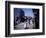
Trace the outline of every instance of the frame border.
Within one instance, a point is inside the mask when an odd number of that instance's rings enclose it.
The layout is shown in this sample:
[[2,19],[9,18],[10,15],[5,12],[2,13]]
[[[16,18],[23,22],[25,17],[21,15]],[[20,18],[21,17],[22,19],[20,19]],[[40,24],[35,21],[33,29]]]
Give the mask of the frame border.
[[[27,36],[32,35],[30,36],[35,35],[44,35],[45,33],[45,4],[44,3],[40,3],[30,2],[23,2],[11,1],[5,1],[5,37],[9,37],[22,36]],[[30,5],[36,5],[43,6],[43,13],[42,11],[43,15],[43,19],[42,17],[43,21],[42,24],[43,22],[43,27],[41,28],[43,28],[42,32],[38,33],[29,33],[17,34],[10,34],[10,4],[17,4]]]

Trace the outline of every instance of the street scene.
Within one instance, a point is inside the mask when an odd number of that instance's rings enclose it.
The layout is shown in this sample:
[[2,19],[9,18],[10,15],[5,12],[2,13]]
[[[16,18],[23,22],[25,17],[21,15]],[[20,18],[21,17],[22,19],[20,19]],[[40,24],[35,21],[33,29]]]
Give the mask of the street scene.
[[[31,29],[40,28],[36,26],[36,22],[37,24],[39,23],[35,21],[38,20],[38,19],[35,20],[36,16],[35,16],[36,14],[37,16],[37,12],[36,11],[35,15],[34,14],[32,9],[24,8],[20,9],[22,8],[14,8],[14,29]],[[34,11],[35,11],[35,10],[34,9]]]

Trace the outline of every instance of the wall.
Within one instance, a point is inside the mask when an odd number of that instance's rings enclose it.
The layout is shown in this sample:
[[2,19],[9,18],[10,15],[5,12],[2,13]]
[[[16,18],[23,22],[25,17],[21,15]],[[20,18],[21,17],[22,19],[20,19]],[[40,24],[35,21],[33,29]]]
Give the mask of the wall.
[[[5,0],[0,0],[0,38],[7,38],[5,37]],[[12,38],[46,38],[46,28],[45,28],[45,35],[37,35],[37,36],[21,36],[21,37],[12,37]],[[43,2],[43,3],[46,3],[46,0],[17,0],[17,1],[26,1],[26,2]],[[45,13],[45,19],[46,19],[46,13]],[[46,4],[45,4],[45,7],[46,7]],[[46,25],[46,23],[45,24]],[[46,9],[46,8],[45,8]],[[46,20],[45,20],[46,21]],[[45,27],[46,27],[46,26]]]

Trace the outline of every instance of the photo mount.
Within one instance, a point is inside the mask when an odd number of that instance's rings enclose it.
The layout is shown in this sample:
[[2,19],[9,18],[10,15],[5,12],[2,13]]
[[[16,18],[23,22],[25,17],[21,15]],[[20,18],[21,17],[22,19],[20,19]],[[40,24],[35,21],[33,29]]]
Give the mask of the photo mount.
[[[10,1],[5,1],[5,37],[12,37],[19,36],[23,36],[36,35],[44,35],[45,33],[45,24],[44,26],[45,22],[44,23],[45,20],[45,15],[44,17],[45,13],[45,7],[44,3],[40,3],[30,2],[22,2]],[[43,18],[42,26],[43,24],[42,31],[43,32],[33,33],[28,33],[16,34],[10,34],[10,4],[19,4],[28,5],[32,5],[43,6],[43,12],[42,10],[43,14],[42,18],[43,16],[42,20]]]

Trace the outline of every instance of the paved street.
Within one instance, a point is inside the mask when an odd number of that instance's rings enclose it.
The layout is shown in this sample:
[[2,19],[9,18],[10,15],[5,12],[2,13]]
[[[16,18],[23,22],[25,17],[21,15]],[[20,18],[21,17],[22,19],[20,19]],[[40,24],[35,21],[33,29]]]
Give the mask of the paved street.
[[[15,26],[17,30],[18,29],[25,29],[23,28],[28,27],[30,29],[34,28],[33,27],[33,25],[31,21],[30,24],[27,22],[23,22],[25,23],[21,23]],[[27,25],[27,26],[26,27],[26,25]]]

